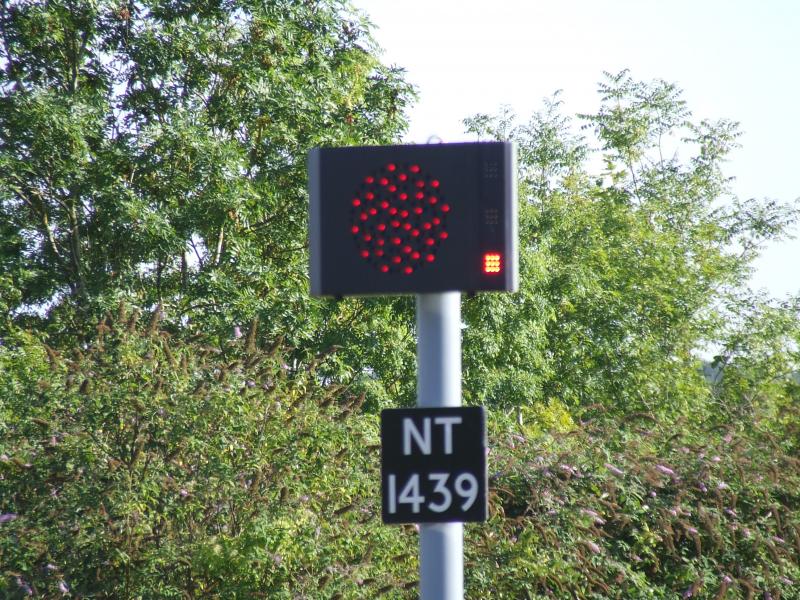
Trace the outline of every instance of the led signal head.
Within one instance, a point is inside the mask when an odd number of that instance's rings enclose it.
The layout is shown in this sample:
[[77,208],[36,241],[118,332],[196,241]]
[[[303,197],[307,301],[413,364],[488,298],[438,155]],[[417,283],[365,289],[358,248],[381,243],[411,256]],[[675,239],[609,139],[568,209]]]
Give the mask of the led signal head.
[[309,158],[311,294],[328,296],[431,293],[450,291],[514,291],[517,286],[515,167],[513,147],[505,142],[313,149]]

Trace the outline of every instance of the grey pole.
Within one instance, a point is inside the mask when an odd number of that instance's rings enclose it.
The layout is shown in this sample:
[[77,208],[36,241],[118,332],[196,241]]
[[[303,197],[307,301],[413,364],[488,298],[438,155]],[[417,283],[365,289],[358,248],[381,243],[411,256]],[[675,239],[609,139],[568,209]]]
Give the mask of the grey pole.
[[[417,406],[422,407],[457,407],[461,405],[461,337],[460,292],[446,292],[434,294],[420,294],[416,296],[417,322]],[[420,600],[463,600],[464,593],[463,574],[463,523],[420,524]]]

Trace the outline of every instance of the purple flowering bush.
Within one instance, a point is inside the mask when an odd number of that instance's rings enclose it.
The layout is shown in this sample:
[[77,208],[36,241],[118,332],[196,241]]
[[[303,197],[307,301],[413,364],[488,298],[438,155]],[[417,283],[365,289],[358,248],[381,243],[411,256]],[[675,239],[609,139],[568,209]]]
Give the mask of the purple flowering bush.
[[[468,574],[473,598],[730,598],[800,598],[800,457],[791,441],[779,438],[757,418],[747,423],[732,423],[711,428],[688,421],[664,422],[643,414],[616,421],[589,420],[566,433],[541,433],[527,437],[498,425],[492,451],[492,517],[489,527],[470,528]],[[794,422],[800,422],[800,411],[794,410]]]
[[[202,334],[181,342],[155,314],[145,324],[123,308],[99,322],[95,339],[77,348],[53,348],[17,330],[0,346],[0,596],[14,598],[415,598],[417,593],[417,535],[414,526],[383,526],[380,521],[378,417],[364,407],[364,396],[330,383],[316,370],[327,358],[322,354],[299,363],[281,341],[260,339],[255,322],[248,333],[220,345],[209,343]],[[530,422],[490,410],[490,521],[466,526],[465,567],[467,598],[669,599],[674,598],[800,598],[800,458],[793,432],[800,419],[797,409],[784,405],[780,419],[752,412],[747,420],[725,418],[706,426],[701,419],[663,420],[641,412],[611,419],[598,408],[566,418],[557,405]]]

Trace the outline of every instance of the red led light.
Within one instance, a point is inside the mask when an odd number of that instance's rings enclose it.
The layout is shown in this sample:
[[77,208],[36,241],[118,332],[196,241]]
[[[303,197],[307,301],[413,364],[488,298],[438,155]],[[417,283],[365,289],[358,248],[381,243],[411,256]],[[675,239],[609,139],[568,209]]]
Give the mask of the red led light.
[[483,272],[486,274],[499,274],[502,269],[502,257],[500,253],[494,252],[490,252],[483,255]]
[[[359,256],[381,272],[397,275],[414,273],[421,264],[435,262],[439,243],[449,238],[445,225],[446,217],[435,217],[432,213],[442,215],[436,208],[442,208],[443,213],[448,212],[450,208],[440,196],[441,190],[440,181],[423,172],[419,163],[401,167],[394,163],[384,163],[383,167],[364,177],[363,182],[350,196],[351,204],[355,209],[351,213],[349,226],[356,242]],[[412,205],[402,204],[413,199]]]

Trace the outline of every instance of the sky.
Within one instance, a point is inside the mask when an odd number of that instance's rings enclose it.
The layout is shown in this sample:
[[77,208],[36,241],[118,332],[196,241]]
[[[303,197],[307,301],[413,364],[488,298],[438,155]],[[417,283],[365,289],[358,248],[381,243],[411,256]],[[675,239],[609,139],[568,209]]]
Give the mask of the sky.
[[[605,71],[615,73],[627,68],[636,80],[663,79],[679,85],[695,120],[727,118],[741,123],[741,148],[734,151],[724,172],[734,177],[733,192],[742,199],[765,197],[785,202],[800,202],[800,4],[797,0],[604,0],[492,0],[353,0],[373,24],[373,35],[383,49],[382,62],[406,68],[408,81],[416,86],[420,97],[409,111],[410,127],[404,141],[422,143],[436,135],[445,143],[470,139],[463,133],[462,119],[480,112],[493,114],[506,103],[524,120],[542,106],[542,99],[561,89],[565,115],[595,111],[599,105],[597,86]],[[800,238],[770,246],[757,262],[752,285],[780,298],[800,292]]]

